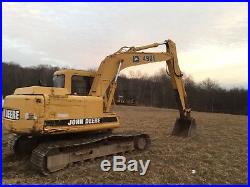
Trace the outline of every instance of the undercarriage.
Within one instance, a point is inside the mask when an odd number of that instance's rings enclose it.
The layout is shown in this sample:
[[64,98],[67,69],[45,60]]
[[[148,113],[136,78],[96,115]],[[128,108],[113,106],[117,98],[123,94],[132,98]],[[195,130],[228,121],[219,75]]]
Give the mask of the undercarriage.
[[113,133],[110,131],[106,132],[100,132],[92,134],[80,134],[59,136],[47,137],[30,137],[26,136],[12,135],[9,139],[9,147],[13,150],[15,154],[20,155],[31,154],[31,159],[32,166],[40,172],[45,175],[49,175],[49,174],[63,169],[72,163],[86,160],[93,159],[116,154],[121,153],[129,152],[135,150],[143,150],[147,149],[150,144],[150,140],[149,135],[140,133],[133,132],[129,133]]

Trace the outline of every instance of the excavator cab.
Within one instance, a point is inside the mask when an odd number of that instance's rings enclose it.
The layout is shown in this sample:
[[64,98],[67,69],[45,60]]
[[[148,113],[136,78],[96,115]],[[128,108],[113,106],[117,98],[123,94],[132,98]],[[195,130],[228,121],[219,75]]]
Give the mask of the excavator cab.
[[85,96],[89,95],[89,92],[93,82],[93,80],[95,76],[95,72],[86,71],[80,70],[75,70],[69,69],[71,70],[66,69],[68,70],[60,70],[55,72],[53,76],[53,87],[62,88],[67,88],[71,95],[74,95]]

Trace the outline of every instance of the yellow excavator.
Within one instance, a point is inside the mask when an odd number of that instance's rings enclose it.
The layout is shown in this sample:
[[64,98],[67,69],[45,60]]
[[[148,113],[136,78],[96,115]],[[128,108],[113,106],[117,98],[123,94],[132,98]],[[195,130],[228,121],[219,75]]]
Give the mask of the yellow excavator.
[[[115,113],[111,111],[111,107],[117,83],[118,76],[120,71],[128,67],[145,64],[165,61],[167,66],[166,70],[171,79],[173,90],[175,91],[177,103],[180,115],[176,120],[172,133],[172,135],[182,136],[186,137],[194,134],[196,127],[195,119],[190,116],[191,110],[188,106],[187,101],[187,96],[178,62],[175,43],[169,39],[162,43],[154,43],[149,45],[138,47],[124,47],[104,59],[96,72],[69,69],[56,71],[53,77],[53,87],[34,86],[21,88],[17,88],[13,94],[5,97],[2,115],[2,121],[4,126],[10,133],[8,144],[16,155],[31,154],[31,164],[46,175],[64,168],[71,163],[84,160],[136,150],[145,150],[150,144],[150,138],[148,134],[137,132],[117,133],[111,131],[114,129],[120,127],[119,118]],[[143,52],[143,50],[160,46],[161,44],[166,46],[166,52]]]

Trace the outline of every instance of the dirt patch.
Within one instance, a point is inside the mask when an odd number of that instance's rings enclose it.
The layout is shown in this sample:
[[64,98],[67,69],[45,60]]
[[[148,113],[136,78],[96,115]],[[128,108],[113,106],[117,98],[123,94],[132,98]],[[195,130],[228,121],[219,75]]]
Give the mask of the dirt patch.
[[29,162],[29,158],[20,159],[10,153],[7,148],[7,132],[3,131],[3,139],[2,143],[3,149],[2,170],[2,179],[4,184],[18,184],[22,183],[37,184],[45,184],[49,183],[58,184],[88,184],[92,183],[101,184],[105,184],[109,183],[116,184],[134,183],[139,184],[145,184],[149,183],[158,184],[166,183],[183,184],[246,184],[248,173],[247,165],[248,153],[248,136],[247,131],[248,117],[236,115],[195,112],[192,113],[196,119],[198,127],[198,136],[190,138],[182,138],[169,136],[178,113],[176,110],[172,110],[148,107],[116,106],[114,110],[120,115],[122,127],[116,131],[122,131],[133,130],[147,133],[150,135],[152,142],[150,149],[141,153],[126,154],[127,159],[134,159],[151,160],[150,166],[145,176],[140,176],[138,172],[105,172],[101,171],[100,166],[101,159],[85,162],[81,162],[70,165],[67,169],[58,172],[46,177],[41,175],[32,169]]

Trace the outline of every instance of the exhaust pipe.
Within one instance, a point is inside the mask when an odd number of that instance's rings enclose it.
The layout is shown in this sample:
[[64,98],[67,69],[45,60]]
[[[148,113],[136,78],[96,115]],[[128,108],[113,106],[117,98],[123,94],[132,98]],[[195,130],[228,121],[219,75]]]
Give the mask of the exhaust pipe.
[[173,136],[190,137],[195,135],[196,133],[196,122],[194,118],[190,117],[188,118],[177,118],[173,129],[172,134]]

